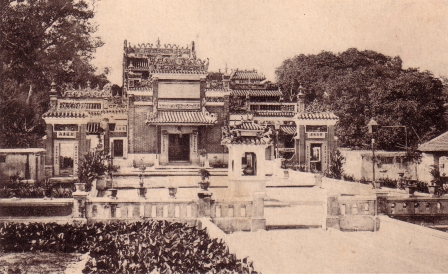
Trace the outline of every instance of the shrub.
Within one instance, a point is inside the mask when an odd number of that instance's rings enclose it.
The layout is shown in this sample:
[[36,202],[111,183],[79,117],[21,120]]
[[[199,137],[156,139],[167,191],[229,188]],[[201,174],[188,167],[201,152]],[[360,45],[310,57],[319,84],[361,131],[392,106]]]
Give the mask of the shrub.
[[398,184],[398,181],[394,179],[388,178],[379,178],[378,180],[381,184],[382,187],[397,188]]
[[328,171],[325,172],[325,176],[331,178],[340,179],[344,176],[344,172],[343,165],[345,161],[345,158],[338,149],[337,151],[331,153],[330,156],[330,163]]
[[355,180],[354,175],[343,174],[343,176],[342,174],[343,180],[351,182],[355,182]]
[[201,230],[179,223],[172,223],[165,221],[147,221],[131,223],[114,223],[108,224],[96,223],[89,225],[82,224],[66,225],[35,223],[28,224],[12,223],[4,223],[0,228],[0,252],[24,252],[28,251],[53,252],[64,252],[68,253],[77,252],[84,253],[88,252],[91,257],[84,268],[83,273],[149,273],[153,271],[159,273],[245,273],[251,265],[244,262],[240,262],[230,253],[225,243],[221,240],[210,238],[205,229]]

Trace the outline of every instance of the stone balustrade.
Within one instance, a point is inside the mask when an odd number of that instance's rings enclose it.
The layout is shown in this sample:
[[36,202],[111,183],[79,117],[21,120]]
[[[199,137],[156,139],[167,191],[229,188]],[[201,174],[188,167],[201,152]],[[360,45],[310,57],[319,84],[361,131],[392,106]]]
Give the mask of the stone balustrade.
[[335,228],[344,231],[375,231],[379,229],[379,220],[377,217],[377,201],[376,196],[354,195],[340,195],[336,194],[333,195],[329,194],[326,203],[327,213],[324,228]]
[[448,216],[448,197],[442,197],[437,198],[427,197],[387,197],[386,205],[381,213],[391,216]]

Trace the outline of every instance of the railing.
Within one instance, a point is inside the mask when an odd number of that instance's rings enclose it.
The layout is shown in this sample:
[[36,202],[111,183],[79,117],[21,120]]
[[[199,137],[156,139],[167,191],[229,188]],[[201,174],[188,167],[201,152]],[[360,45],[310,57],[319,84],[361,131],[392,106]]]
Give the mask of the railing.
[[198,206],[196,202],[192,200],[180,200],[174,199],[163,201],[152,201],[148,200],[140,201],[121,201],[117,199],[104,198],[96,198],[87,202],[86,209],[86,218],[90,220],[102,220],[125,219],[153,218],[158,219],[181,219],[198,218]]
[[390,216],[448,216],[448,197],[433,198],[427,197],[412,197],[408,198],[396,197],[387,197],[387,200],[384,213]]

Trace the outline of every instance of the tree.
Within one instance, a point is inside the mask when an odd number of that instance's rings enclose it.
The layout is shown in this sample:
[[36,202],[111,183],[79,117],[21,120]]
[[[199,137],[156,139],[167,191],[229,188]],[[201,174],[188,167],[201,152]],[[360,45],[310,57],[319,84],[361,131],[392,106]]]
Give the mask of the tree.
[[[22,133],[33,134],[43,136],[42,126],[43,122],[40,118],[41,114],[48,109],[48,97],[46,92],[50,89],[50,82],[55,81],[60,88],[67,84],[84,85],[87,80],[103,86],[107,81],[107,72],[94,76],[95,68],[89,63],[93,57],[95,49],[103,45],[101,38],[91,36],[97,30],[97,26],[91,22],[94,16],[94,3],[90,3],[84,0],[25,0],[19,1],[7,0],[1,2],[2,23],[1,28],[1,58],[2,64],[0,74],[0,102],[2,106],[1,113],[11,116],[1,120],[2,131],[1,146],[31,146],[29,135],[26,141],[17,143],[13,138],[24,138]],[[13,105],[19,108],[14,113],[7,109]],[[16,114],[25,109],[27,118]],[[13,120],[16,126],[10,125]]]
[[[284,97],[295,99],[300,84],[305,88],[305,101],[307,105],[307,111],[332,111],[341,118],[336,126],[336,132],[342,146],[358,149],[367,148],[371,137],[367,131],[367,123],[373,117],[380,125],[395,126],[407,126],[409,146],[416,147],[419,142],[423,142],[436,136],[445,130],[444,116],[444,95],[442,82],[427,71],[422,72],[417,69],[403,69],[400,57],[389,57],[373,51],[359,51],[355,49],[349,49],[342,53],[336,54],[327,51],[316,55],[300,55],[286,60],[276,70],[277,80],[285,94]],[[381,128],[375,137],[379,148],[393,150],[404,147],[405,139],[405,131],[398,128]]]

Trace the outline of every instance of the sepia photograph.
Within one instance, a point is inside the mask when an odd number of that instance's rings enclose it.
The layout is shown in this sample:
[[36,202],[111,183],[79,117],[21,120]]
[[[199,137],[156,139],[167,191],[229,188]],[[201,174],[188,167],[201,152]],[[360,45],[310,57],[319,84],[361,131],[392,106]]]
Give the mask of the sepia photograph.
[[246,274],[347,273],[448,273],[448,0],[6,0],[1,0],[0,73],[0,274],[51,273]]

